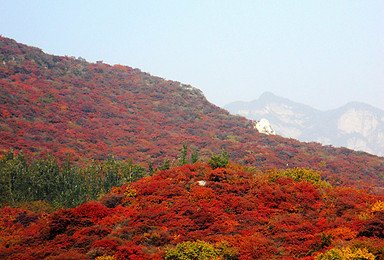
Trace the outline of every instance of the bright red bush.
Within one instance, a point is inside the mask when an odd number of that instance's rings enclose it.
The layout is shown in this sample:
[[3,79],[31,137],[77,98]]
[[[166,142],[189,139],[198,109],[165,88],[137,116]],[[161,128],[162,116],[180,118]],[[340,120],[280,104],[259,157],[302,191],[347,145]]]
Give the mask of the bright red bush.
[[147,256],[149,255],[145,255],[142,250],[143,248],[144,247],[140,246],[130,243],[126,243],[126,244],[117,248],[118,251],[116,252],[115,257],[115,258],[123,260],[140,260],[151,259]]
[[99,221],[110,214],[110,209],[98,202],[88,202],[72,210],[74,216],[82,218],[90,218],[92,221],[97,222]]

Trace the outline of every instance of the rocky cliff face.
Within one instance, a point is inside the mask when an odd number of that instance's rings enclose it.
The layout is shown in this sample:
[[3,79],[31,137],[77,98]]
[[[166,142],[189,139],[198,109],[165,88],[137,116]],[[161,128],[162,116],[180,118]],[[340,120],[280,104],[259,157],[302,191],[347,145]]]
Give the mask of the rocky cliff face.
[[324,111],[320,111],[305,105],[298,103],[276,96],[271,93],[265,93],[259,99],[249,102],[236,102],[228,104],[224,108],[232,113],[244,116],[252,120],[268,119],[276,134],[308,142],[313,141],[328,145],[347,147],[351,149],[363,151],[382,156],[384,156],[384,111],[363,103],[353,102],[334,110]]

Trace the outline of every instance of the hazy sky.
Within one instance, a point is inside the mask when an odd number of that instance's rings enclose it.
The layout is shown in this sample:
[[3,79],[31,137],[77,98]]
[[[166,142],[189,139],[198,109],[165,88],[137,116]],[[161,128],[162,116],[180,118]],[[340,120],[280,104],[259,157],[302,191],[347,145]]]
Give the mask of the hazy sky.
[[25,44],[37,47],[50,54],[82,57],[91,62],[102,60],[106,63],[127,65],[164,78],[190,84],[203,91],[208,100],[220,106],[238,100],[249,101],[257,98],[265,91],[322,109],[335,108],[351,101],[361,101],[384,109],[384,1],[367,0],[329,1],[325,0],[313,1],[275,1],[271,0],[259,1],[216,1],[182,0],[178,1],[146,0],[125,1],[45,0],[0,0],[0,34]]

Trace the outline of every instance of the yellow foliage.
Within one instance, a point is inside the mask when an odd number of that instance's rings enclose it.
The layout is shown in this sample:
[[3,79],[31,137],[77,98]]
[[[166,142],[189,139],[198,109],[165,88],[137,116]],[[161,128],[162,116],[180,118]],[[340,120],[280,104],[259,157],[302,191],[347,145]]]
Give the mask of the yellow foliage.
[[268,176],[271,181],[275,181],[278,178],[283,177],[287,177],[291,178],[296,181],[303,181],[312,183],[321,187],[329,187],[330,185],[326,182],[321,180],[321,172],[310,169],[300,168],[293,168],[295,169],[277,170],[276,170],[269,172]]
[[378,202],[377,200],[376,204],[375,202],[371,209],[372,213],[373,212],[383,211],[384,209],[384,202],[379,200]]
[[128,198],[136,197],[137,196],[137,192],[136,189],[129,185],[126,187],[125,196]]
[[371,253],[365,248],[356,248],[344,247],[346,248],[338,249],[334,248],[324,253],[320,254],[315,257],[316,260],[375,260],[375,256]]
[[115,260],[117,259],[113,256],[103,255],[105,256],[100,256],[94,259],[97,260]]
[[343,258],[347,260],[351,259],[359,259],[374,260],[375,258],[376,257],[365,248],[359,249],[361,248],[356,249],[352,249],[349,247],[348,247],[341,249]]
[[212,245],[207,242],[199,240],[195,242],[188,241],[181,243],[177,244],[174,248],[166,248],[166,253],[165,260],[178,259],[186,260],[191,259],[214,260],[220,259],[219,252],[215,249],[213,245]]
[[363,212],[358,215],[359,219],[364,221],[365,220],[371,219],[373,218],[373,214],[370,212]]
[[384,211],[384,202],[380,200],[376,202],[372,205],[372,207],[367,209],[366,211],[359,214],[359,219],[362,220],[366,220],[371,219],[373,218],[375,213],[377,212]]
[[112,188],[110,193],[115,194],[120,194],[122,191],[122,187],[112,187]]

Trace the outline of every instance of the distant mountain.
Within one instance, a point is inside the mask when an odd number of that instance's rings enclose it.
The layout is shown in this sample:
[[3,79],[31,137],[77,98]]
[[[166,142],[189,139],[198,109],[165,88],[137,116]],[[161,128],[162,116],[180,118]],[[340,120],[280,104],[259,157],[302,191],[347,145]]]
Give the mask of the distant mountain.
[[309,106],[294,102],[268,92],[261,95],[259,99],[249,102],[234,102],[223,107],[233,114],[244,116],[252,120],[258,120],[265,118],[269,121],[276,133],[284,137],[294,138],[302,141],[309,142],[313,141],[328,145],[332,145],[338,147],[345,147],[359,151],[363,151],[382,156],[384,155],[384,111],[366,104],[355,102],[350,103],[337,109],[326,111],[320,111]]
[[[161,166],[167,161],[174,165],[178,163],[182,152],[183,143],[188,143],[189,153],[196,152],[200,160],[208,160],[213,155],[226,151],[231,155],[230,159],[243,165],[255,167],[260,171],[301,167],[322,171],[324,179],[333,184],[381,188],[384,184],[384,158],[343,148],[338,149],[316,143],[305,143],[275,135],[260,134],[246,118],[232,115],[227,111],[209,103],[200,90],[188,85],[154,76],[127,66],[88,62],[83,59],[64,56],[48,55],[38,48],[26,46],[8,38],[0,37],[0,158],[12,150],[16,153],[20,151],[29,158],[38,158],[44,155],[52,155],[62,162],[69,156],[74,163],[81,165],[93,160],[105,160],[111,155],[117,160],[131,160],[148,168]],[[276,111],[275,116],[297,128],[295,123],[309,124],[306,110],[312,111],[309,107],[299,106],[300,115],[293,108],[293,103],[267,102]],[[262,104],[257,110],[264,111],[264,116],[273,123],[273,117],[267,117],[267,111]],[[269,94],[263,100],[276,98]],[[271,124],[278,133],[278,125]]]

